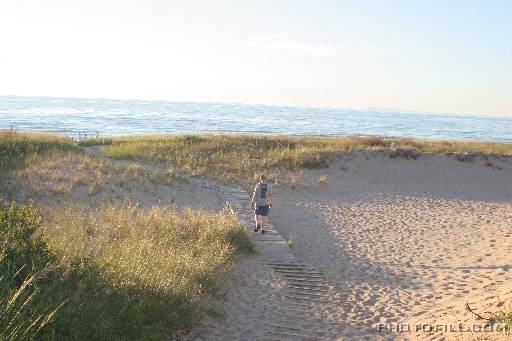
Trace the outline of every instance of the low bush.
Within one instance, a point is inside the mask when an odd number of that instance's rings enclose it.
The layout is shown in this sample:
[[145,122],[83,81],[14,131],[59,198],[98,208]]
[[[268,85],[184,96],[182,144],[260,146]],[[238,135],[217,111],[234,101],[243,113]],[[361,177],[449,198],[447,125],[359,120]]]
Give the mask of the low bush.
[[44,294],[45,283],[44,278],[52,275],[52,263],[58,259],[48,248],[38,230],[40,219],[36,212],[29,206],[18,206],[14,204],[5,204],[0,200],[0,336],[0,340],[27,340],[43,334],[52,317],[62,302],[48,302]]

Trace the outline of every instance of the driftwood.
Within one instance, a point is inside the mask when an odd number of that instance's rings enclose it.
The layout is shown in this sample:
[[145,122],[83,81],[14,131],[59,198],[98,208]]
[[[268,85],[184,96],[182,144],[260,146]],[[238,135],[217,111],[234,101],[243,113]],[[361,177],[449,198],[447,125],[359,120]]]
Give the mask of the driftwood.
[[495,322],[495,319],[493,318],[488,318],[484,317],[480,314],[474,311],[470,306],[468,302],[467,302],[465,306],[466,310],[473,314],[480,319],[485,320],[491,322]]

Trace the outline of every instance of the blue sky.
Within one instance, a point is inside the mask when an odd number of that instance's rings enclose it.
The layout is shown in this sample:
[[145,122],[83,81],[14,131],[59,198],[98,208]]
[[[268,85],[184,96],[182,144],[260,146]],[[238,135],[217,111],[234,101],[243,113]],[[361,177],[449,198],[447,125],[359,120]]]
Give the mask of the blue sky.
[[157,99],[367,108],[392,108],[406,110],[493,115],[512,115],[512,1],[241,1],[97,0],[85,1],[63,0],[1,0],[0,5],[0,94]]

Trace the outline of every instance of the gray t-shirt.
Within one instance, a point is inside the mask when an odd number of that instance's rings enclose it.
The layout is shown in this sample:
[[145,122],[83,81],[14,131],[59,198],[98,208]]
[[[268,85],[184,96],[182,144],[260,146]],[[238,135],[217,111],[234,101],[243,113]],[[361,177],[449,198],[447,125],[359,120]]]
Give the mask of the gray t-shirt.
[[266,182],[260,182],[256,185],[254,190],[255,194],[255,199],[257,207],[258,206],[264,206],[269,205],[269,196],[270,196],[272,192],[272,188],[271,184],[265,181]]

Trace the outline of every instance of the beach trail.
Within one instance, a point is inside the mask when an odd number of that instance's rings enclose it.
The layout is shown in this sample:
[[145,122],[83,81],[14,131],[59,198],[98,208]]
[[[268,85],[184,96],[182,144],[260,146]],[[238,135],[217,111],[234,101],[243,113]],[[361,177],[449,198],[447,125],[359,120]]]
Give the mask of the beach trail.
[[241,340],[337,340],[342,335],[348,339],[359,337],[366,337],[374,339],[386,339],[385,335],[367,325],[352,324],[346,317],[344,299],[339,291],[318,268],[298,260],[293,253],[288,241],[274,228],[270,220],[266,226],[267,234],[253,233],[254,218],[250,208],[250,198],[248,193],[243,190],[206,181],[196,180],[198,184],[210,189],[222,192],[229,207],[246,229],[256,247],[257,255],[240,261],[230,287],[226,289],[229,299],[224,302],[225,315],[223,319],[208,319],[196,333],[195,339],[206,340],[236,339]]

